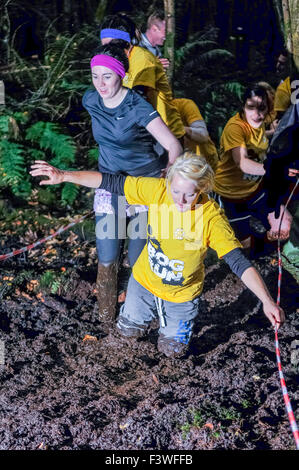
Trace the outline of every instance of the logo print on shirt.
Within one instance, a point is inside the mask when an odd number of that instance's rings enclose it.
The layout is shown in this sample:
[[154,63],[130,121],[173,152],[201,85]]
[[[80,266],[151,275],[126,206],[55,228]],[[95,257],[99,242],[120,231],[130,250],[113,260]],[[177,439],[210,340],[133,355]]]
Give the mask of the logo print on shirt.
[[163,252],[161,248],[161,244],[154,238],[148,237],[147,243],[148,255],[149,263],[152,271],[159,277],[160,277],[163,283],[175,286],[183,284],[184,278],[183,276],[184,262],[180,260],[176,259],[169,259]]
[[117,120],[120,120],[125,118],[125,116],[120,116],[122,117],[116,117]]
[[181,228],[179,228],[175,230],[174,234],[174,238],[179,240],[183,240],[185,235],[184,230]]

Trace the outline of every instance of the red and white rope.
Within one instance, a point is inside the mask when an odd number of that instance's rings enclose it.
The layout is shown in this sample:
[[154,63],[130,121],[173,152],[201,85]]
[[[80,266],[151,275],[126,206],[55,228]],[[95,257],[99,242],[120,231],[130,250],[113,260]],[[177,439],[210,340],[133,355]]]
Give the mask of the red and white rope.
[[[291,428],[294,438],[296,445],[297,450],[299,450],[299,433],[298,428],[292,408],[287,389],[282,369],[280,354],[278,338],[278,329],[279,328],[275,327],[275,348],[280,381],[281,387],[286,408]],[[278,255],[278,283],[277,302],[276,300],[277,305],[280,305],[281,290],[282,272],[282,261],[281,257],[280,236],[280,232],[282,220],[286,209],[297,187],[299,180],[297,177],[297,181],[285,205],[283,213],[281,219],[279,227],[278,236],[278,245],[277,249]]]
[[2,261],[25,252],[29,251],[36,247],[53,238],[72,227],[73,226],[81,222],[86,218],[94,212],[92,211],[87,214],[79,219],[73,222],[72,222],[66,226],[59,229],[54,233],[35,242],[35,243],[31,244],[19,249],[14,250],[11,252],[6,254],[0,255],[0,261]]

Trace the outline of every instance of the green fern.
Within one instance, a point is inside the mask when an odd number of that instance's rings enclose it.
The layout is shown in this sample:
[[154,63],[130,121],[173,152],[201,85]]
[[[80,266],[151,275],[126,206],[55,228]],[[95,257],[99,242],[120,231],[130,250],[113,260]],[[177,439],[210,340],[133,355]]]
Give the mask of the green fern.
[[19,144],[3,139],[0,143],[0,165],[1,177],[4,183],[8,184],[10,186],[16,184],[24,178],[25,174],[24,148]]
[[240,102],[241,101],[243,93],[245,89],[245,86],[244,86],[240,83],[236,81],[231,81],[233,82],[230,82],[223,84],[224,89],[228,90],[229,91],[239,98]]
[[188,54],[191,54],[196,47],[196,51],[197,55],[199,55],[203,52],[205,52],[207,48],[211,49],[217,46],[217,43],[214,41],[203,41],[199,38],[189,41],[175,51],[175,63],[176,67],[179,67],[182,63]]
[[12,115],[18,123],[23,124],[27,124],[30,118],[30,116],[28,112],[26,111],[24,112],[16,112]]
[[61,197],[62,205],[66,206],[67,205],[72,205],[76,199],[78,195],[79,191],[79,187],[76,185],[72,183],[65,183],[61,193]]
[[15,185],[12,187],[12,191],[15,195],[24,199],[30,195],[32,190],[32,185],[30,181],[29,181],[27,176],[24,180],[20,181]]
[[98,147],[94,148],[93,148],[88,151],[88,160],[89,164],[93,165],[93,164],[98,162],[99,155],[99,151]]
[[5,115],[1,115],[3,116],[0,116],[0,135],[7,135],[9,132],[9,116]]
[[27,196],[31,193],[31,185],[26,169],[25,164],[24,147],[18,143],[12,142],[4,138],[0,143],[0,170],[1,186],[3,187],[8,186],[15,195],[23,198]]
[[204,30],[191,36],[186,43],[175,51],[175,67],[177,72],[180,67],[183,66],[185,70],[189,70],[196,71],[197,75],[199,70],[203,70],[207,67],[209,67],[217,61],[221,61],[228,58],[233,58],[233,55],[227,50],[219,47],[218,42],[218,36],[219,32],[218,28],[209,27]]
[[30,160],[34,161],[35,160],[46,160],[46,153],[43,151],[39,149],[33,148],[28,148],[27,150],[29,157],[30,155]]
[[68,165],[75,162],[76,147],[71,137],[61,133],[61,128],[57,124],[39,121],[27,129],[25,139],[37,143],[41,149],[49,150],[54,156],[50,163],[55,166]]

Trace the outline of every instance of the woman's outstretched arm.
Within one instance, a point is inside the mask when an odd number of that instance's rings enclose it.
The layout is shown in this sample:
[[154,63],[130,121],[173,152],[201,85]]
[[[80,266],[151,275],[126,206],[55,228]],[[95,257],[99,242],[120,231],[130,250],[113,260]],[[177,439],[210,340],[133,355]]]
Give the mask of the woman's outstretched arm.
[[92,188],[97,188],[101,185],[102,179],[102,173],[95,171],[75,171],[61,170],[52,166],[48,163],[44,161],[40,160],[36,160],[32,166],[31,164],[31,169],[30,174],[35,177],[38,176],[45,176],[48,178],[40,181],[40,185],[50,184],[50,185],[63,183],[64,182],[69,182],[80,185]]

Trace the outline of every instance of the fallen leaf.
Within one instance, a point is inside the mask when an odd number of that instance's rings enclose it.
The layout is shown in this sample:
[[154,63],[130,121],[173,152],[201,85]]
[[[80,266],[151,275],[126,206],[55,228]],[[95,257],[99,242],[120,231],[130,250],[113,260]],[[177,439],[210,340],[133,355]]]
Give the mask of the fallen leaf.
[[26,298],[30,300],[32,300],[32,299],[29,295],[24,292],[21,292],[21,295]]
[[48,446],[43,443],[45,442],[42,442],[38,447],[37,449],[42,450],[47,450],[48,448]]
[[126,429],[129,425],[129,423],[125,423],[125,424],[122,425],[121,423],[119,426],[119,428],[122,430]]
[[94,336],[89,335],[85,335],[84,339],[83,337],[83,342],[86,341],[97,341],[97,338]]
[[35,289],[38,285],[39,284],[37,280],[30,280],[32,281],[28,282],[26,286],[29,291],[31,291]]
[[206,427],[212,430],[214,429],[214,427],[212,423],[207,422],[203,427]]
[[152,374],[152,377],[155,383],[158,384],[159,384],[159,381],[155,374]]
[[37,294],[36,297],[43,302],[45,302],[45,300],[41,292]]

